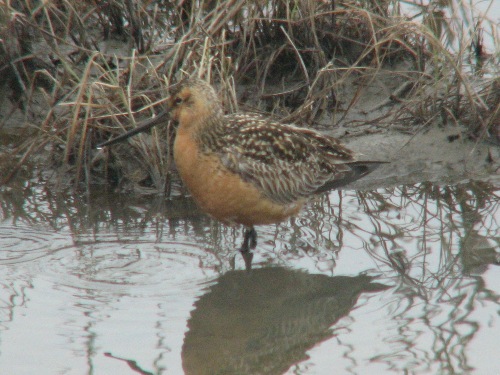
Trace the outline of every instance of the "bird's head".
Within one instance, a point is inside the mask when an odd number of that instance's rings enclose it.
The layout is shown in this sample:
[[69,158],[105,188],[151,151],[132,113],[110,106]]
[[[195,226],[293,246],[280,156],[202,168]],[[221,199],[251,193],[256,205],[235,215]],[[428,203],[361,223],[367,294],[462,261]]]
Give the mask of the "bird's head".
[[175,88],[167,103],[171,119],[177,122],[181,128],[186,130],[200,127],[210,122],[214,117],[221,116],[223,111],[217,94],[211,85],[205,81],[198,78],[191,78],[183,81]]
[[223,113],[222,107],[218,98],[217,94],[211,85],[205,81],[198,78],[189,78],[182,81],[173,87],[172,93],[167,102],[167,109],[155,117],[147,120],[135,128],[127,132],[97,146],[98,148],[111,145],[122,141],[134,135],[148,130],[157,125],[167,123],[168,118],[178,123],[181,131],[192,131],[199,128],[216,122]]

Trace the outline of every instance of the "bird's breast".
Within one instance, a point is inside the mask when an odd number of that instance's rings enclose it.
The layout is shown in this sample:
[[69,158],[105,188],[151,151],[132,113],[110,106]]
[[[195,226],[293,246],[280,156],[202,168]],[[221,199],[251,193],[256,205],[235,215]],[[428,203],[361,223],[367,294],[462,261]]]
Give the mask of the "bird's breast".
[[268,224],[280,222],[297,213],[303,204],[303,200],[290,204],[279,204],[265,197],[261,190],[251,183],[246,181],[238,174],[228,170],[224,165],[219,155],[212,153],[203,153],[196,140],[187,132],[179,131],[174,144],[174,158],[181,178],[195,200],[202,210],[219,220],[226,223],[236,223],[248,226],[262,224]]

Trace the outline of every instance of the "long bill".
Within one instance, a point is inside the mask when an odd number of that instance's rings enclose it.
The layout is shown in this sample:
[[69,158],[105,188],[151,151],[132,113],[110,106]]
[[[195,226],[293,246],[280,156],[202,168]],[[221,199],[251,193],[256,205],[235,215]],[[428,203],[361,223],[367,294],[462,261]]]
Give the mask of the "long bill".
[[152,118],[145,121],[135,128],[125,133],[118,136],[107,141],[97,145],[96,148],[101,148],[115,144],[127,139],[132,136],[146,131],[150,129],[155,126],[166,122],[169,115],[169,112],[165,110],[161,112],[156,116]]

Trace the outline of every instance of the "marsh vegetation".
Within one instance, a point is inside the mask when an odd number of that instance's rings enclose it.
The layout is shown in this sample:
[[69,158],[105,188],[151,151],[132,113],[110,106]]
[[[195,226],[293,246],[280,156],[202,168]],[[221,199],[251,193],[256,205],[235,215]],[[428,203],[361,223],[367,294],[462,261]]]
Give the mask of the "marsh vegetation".
[[[413,133],[425,127],[444,126],[464,126],[463,138],[498,143],[500,90],[498,67],[498,25],[484,14],[462,2],[450,3],[409,4],[396,2],[316,1],[221,1],[103,2],[62,0],[57,2],[11,1],[0,4],[0,56],[2,60],[0,84],[5,94],[0,102],[2,141],[0,160],[3,184],[24,166],[33,163],[55,173],[64,183],[61,187],[87,187],[97,182],[169,194],[173,182],[169,146],[174,131],[167,126],[148,137],[138,138],[124,147],[102,152],[95,151],[95,145],[160,112],[170,85],[191,74],[201,75],[218,86],[226,111],[247,110],[261,112],[283,121],[327,130],[349,128],[351,132],[369,132],[392,129]],[[401,9],[413,10],[410,16]]]

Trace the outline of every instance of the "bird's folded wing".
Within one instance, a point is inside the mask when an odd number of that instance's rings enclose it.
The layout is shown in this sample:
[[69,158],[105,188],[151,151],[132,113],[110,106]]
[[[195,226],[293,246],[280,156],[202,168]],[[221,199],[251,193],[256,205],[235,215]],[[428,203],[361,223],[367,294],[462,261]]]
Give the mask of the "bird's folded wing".
[[353,171],[347,163],[354,161],[354,155],[333,138],[325,137],[318,133],[313,131],[297,128],[278,126],[274,129],[270,128],[268,123],[262,130],[255,124],[251,127],[247,127],[240,130],[241,137],[232,136],[232,142],[226,144],[220,152],[220,157],[224,166],[261,190],[264,196],[280,204],[287,204],[321,191],[327,190],[327,186],[337,187],[335,181],[342,181],[349,178]]

